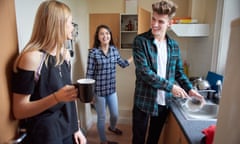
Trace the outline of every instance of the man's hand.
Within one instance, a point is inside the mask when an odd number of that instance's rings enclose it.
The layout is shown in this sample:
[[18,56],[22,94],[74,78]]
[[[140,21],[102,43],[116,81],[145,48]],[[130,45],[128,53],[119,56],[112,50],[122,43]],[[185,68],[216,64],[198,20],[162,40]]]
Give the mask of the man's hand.
[[188,95],[185,91],[184,89],[177,85],[173,85],[172,92],[172,94],[176,97],[187,98],[188,96]]

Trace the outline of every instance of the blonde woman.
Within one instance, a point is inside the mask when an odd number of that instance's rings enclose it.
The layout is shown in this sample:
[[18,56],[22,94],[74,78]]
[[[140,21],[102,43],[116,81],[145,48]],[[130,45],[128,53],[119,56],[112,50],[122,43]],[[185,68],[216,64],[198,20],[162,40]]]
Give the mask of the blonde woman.
[[14,67],[12,88],[13,94],[13,112],[16,119],[24,120],[24,123],[27,130],[27,137],[24,141],[24,143],[33,144],[86,144],[86,139],[78,126],[78,122],[75,105],[75,101],[77,98],[77,90],[71,83],[70,75],[71,73],[70,56],[64,45],[65,41],[72,38],[72,33],[73,29],[72,22],[72,16],[70,8],[63,3],[52,0],[42,2],[37,11],[32,34],[30,40],[27,44],[22,52],[16,60]]

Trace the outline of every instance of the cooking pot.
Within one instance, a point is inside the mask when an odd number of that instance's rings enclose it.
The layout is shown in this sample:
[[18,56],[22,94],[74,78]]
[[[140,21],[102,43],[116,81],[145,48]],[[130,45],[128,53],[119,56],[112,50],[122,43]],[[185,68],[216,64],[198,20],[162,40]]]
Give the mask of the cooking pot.
[[206,80],[204,80],[200,77],[195,77],[195,78],[194,80],[193,78],[189,80],[192,81],[193,86],[199,90],[206,90],[211,88],[211,87],[208,81]]
[[199,80],[201,81],[197,82],[197,88],[200,90],[205,90],[210,89],[210,85],[208,81],[206,80]]
[[91,102],[93,99],[95,92],[94,94],[95,80],[93,79],[86,79],[88,78],[84,79],[86,78],[77,80],[77,83],[74,84],[77,89],[78,87],[78,98],[79,98],[81,102],[86,103]]

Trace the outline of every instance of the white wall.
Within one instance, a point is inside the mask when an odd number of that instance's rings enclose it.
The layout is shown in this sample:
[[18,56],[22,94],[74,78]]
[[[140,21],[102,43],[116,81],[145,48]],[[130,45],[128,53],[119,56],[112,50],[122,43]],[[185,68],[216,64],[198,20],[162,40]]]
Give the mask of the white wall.
[[[43,0],[33,0],[35,1],[29,0],[15,0],[16,11],[17,23],[18,38],[19,44],[19,50],[21,51],[26,44],[30,38],[31,33],[36,12],[39,5]],[[86,66],[87,56],[86,55],[88,51],[89,45],[88,47],[89,36],[87,32],[85,31],[89,29],[88,22],[88,5],[86,0],[80,0],[82,1],[76,0],[60,0],[66,3],[71,8],[73,15],[73,22],[77,23],[79,26],[79,34],[76,42],[78,46],[76,47],[81,49],[81,53],[78,54],[82,55],[82,56],[80,60],[84,62],[82,62],[83,68],[85,68],[86,70]]]
[[[119,105],[119,112],[120,116],[119,121],[121,123],[131,123],[132,111],[133,104],[133,100],[135,85],[135,67],[133,63],[131,63],[130,66],[123,69],[122,68],[118,66],[117,69],[117,75],[116,79],[117,83],[117,90]],[[120,53],[123,58],[129,58],[132,54],[132,50],[130,49],[128,50],[120,50]]]
[[32,32],[34,18],[38,7],[42,0],[33,0],[35,1],[27,0],[15,0],[16,13],[17,25],[18,38],[19,46],[19,51],[21,51],[29,40]]
[[[88,0],[61,0],[64,2],[71,8],[73,15],[73,22],[74,22],[79,25],[78,26],[78,35],[74,42],[74,56],[72,60],[72,78],[73,82],[75,82],[80,78],[81,78],[85,77],[87,61],[87,58],[89,46],[89,31],[88,33],[89,27],[89,16],[88,18],[89,11]],[[92,120],[92,115],[90,107],[90,104],[85,104],[79,101],[77,101],[78,110],[80,123],[81,124],[81,128],[86,131],[92,124],[93,118]]]
[[228,49],[229,43],[230,29],[230,25],[232,21],[240,16],[240,1],[238,0],[220,0],[220,2],[224,3],[223,10],[223,12],[221,13],[217,13],[222,15],[222,17],[221,21],[218,22],[221,23],[220,28],[221,30],[219,39],[219,52],[216,54],[218,55],[216,64],[217,66],[217,67],[216,71],[220,73],[224,74],[226,63]]

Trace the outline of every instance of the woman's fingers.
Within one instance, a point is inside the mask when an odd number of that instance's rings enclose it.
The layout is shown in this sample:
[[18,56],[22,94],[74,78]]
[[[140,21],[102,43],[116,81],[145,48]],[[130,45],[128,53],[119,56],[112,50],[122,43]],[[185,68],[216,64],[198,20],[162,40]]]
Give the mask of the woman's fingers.
[[78,92],[77,88],[76,88],[72,85],[67,85],[65,86],[56,92],[54,93],[58,96],[58,100],[60,101],[64,101],[65,102],[75,100],[77,98]]

